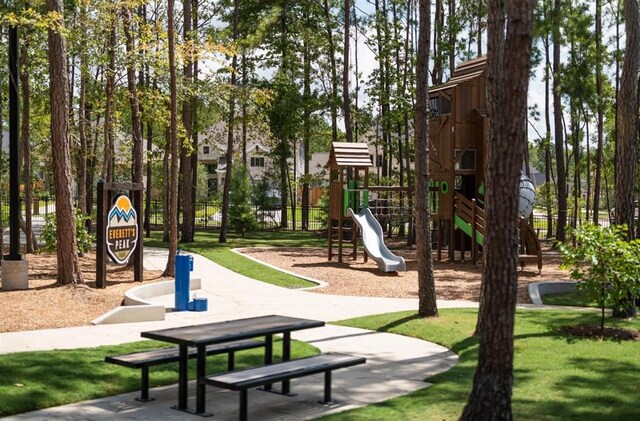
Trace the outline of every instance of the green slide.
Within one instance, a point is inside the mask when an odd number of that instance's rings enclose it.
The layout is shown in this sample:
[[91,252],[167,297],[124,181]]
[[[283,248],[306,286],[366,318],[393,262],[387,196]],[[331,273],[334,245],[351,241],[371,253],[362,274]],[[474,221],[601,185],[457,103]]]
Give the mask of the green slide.
[[[462,230],[464,233],[470,237],[472,236],[472,228],[470,223],[468,223],[463,219],[457,215],[455,215],[455,226]],[[479,245],[483,246],[484,237],[480,232],[476,230],[476,240]]]

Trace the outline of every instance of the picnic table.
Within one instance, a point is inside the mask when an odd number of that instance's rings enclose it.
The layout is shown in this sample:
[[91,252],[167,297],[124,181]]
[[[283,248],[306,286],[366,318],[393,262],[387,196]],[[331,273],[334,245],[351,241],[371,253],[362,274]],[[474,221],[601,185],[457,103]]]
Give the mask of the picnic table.
[[[261,336],[265,336],[265,356],[264,361],[266,365],[273,364],[273,335],[278,334],[283,334],[282,347],[282,361],[289,361],[291,357],[291,332],[306,329],[324,326],[324,321],[277,315],[262,316],[189,326],[142,332],[141,337],[177,344],[179,348],[178,395],[178,403],[174,408],[189,412],[187,407],[189,347],[195,347],[197,351],[196,407],[194,413],[200,415],[205,414],[205,389],[206,385],[203,380],[206,376],[206,347],[210,345],[243,339],[253,338]],[[289,381],[285,379],[282,383],[281,393],[289,394]]]

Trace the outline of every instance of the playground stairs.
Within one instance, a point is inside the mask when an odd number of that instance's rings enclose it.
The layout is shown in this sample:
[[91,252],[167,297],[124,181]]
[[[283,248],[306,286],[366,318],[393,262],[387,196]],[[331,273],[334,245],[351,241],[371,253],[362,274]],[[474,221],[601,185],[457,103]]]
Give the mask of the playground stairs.
[[[470,200],[461,194],[456,192],[454,198],[454,224],[458,229],[471,238],[471,251],[473,264],[476,264],[479,259],[480,249],[484,243],[485,213],[483,208],[474,200]],[[461,241],[461,254],[464,260],[464,241]]]
[[[472,239],[472,244],[471,251],[474,264],[477,262],[480,252],[478,248],[484,246],[485,221],[485,210],[474,200],[470,200],[459,193],[455,193],[455,225],[463,232]],[[542,256],[540,242],[534,229],[525,218],[521,218],[518,225],[519,243],[519,247],[520,251],[518,261],[522,268],[528,263],[537,263],[539,273],[542,268]]]

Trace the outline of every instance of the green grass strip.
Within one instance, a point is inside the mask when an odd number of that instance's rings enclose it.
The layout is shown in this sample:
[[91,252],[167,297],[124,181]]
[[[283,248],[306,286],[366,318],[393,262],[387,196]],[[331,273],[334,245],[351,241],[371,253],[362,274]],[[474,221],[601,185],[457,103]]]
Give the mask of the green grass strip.
[[[587,312],[547,311],[518,310],[516,319],[515,334],[515,354],[513,402],[514,420],[623,420],[638,419],[640,414],[640,400],[638,396],[640,385],[640,342],[602,340],[571,337],[556,331],[561,325],[598,324],[598,315]],[[432,386],[401,397],[347,412],[321,418],[323,420],[453,420],[459,418],[470,391],[477,361],[478,339],[472,335],[477,317],[475,309],[443,309],[438,318],[420,319],[412,311],[346,320],[339,324],[415,337],[438,343],[451,349],[459,355],[459,362],[453,369],[427,379]],[[607,324],[640,330],[640,320],[622,321],[608,319]]]
[[[0,363],[0,416],[4,416],[140,390],[140,370],[120,366],[104,362],[106,356],[118,355],[167,346],[166,343],[154,341],[142,341],[128,344],[83,349],[17,353],[1,355]],[[177,362],[150,367],[150,387],[174,384],[178,381]],[[236,353],[236,370],[264,364],[264,348],[241,351]],[[212,373],[227,371],[227,355],[210,356],[207,361],[207,372]],[[292,353],[297,358],[318,354],[318,349],[305,343],[292,341]],[[280,340],[274,340],[274,358],[276,362],[281,359],[281,349]],[[195,358],[190,363],[190,379],[195,379]]]
[[[201,231],[196,233],[195,242],[179,244],[180,249],[200,254],[228,269],[251,278],[286,288],[303,288],[315,286],[315,283],[275,270],[232,252],[232,248],[253,247],[327,247],[325,238],[314,236],[311,232],[293,231],[264,231],[249,233],[243,238],[232,233],[229,234],[227,243],[218,243],[219,232],[215,231]],[[167,248],[167,244],[161,241],[162,236],[161,232],[152,232],[152,238],[144,240],[146,246]]]

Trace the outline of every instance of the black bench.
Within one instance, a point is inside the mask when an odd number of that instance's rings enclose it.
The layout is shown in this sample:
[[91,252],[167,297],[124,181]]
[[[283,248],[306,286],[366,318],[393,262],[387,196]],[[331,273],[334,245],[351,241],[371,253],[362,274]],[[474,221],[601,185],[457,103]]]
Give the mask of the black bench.
[[208,385],[240,392],[240,411],[239,420],[247,421],[247,393],[248,389],[290,379],[321,373],[325,373],[324,386],[324,400],[320,403],[331,403],[331,374],[332,370],[343,368],[365,363],[366,358],[338,353],[327,353],[312,357],[293,360],[239,371],[226,373],[205,377],[202,381]]
[[[109,356],[105,357],[105,362],[132,368],[141,368],[141,396],[135,400],[144,402],[154,400],[149,398],[149,367],[172,362],[177,362],[179,359],[179,347],[157,349],[116,356]],[[231,371],[235,369],[235,352],[238,351],[262,347],[266,344],[264,341],[249,339],[222,343],[208,346],[206,348],[206,355],[211,355],[228,354],[228,370]],[[197,348],[189,348],[188,353],[189,358],[195,358],[197,355]]]

